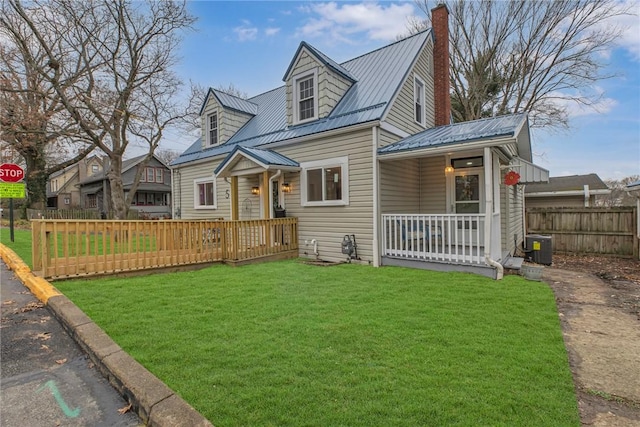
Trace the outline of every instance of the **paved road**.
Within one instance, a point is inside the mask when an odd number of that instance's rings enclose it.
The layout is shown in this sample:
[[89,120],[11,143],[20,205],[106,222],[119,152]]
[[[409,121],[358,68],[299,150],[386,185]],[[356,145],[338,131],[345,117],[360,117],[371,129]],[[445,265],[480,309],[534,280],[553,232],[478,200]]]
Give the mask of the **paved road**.
[[124,399],[113,389],[47,308],[34,297],[30,292],[7,268],[4,262],[0,261],[0,346],[1,350],[0,391],[0,423],[3,427],[26,426],[36,427],[65,426],[139,426],[143,424],[133,412],[121,414],[117,411],[127,405]]

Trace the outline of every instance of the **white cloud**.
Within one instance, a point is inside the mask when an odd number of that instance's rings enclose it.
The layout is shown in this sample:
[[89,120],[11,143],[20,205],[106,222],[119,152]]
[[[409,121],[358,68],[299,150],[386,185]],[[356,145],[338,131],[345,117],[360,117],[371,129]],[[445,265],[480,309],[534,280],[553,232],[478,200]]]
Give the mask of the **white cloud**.
[[238,40],[242,42],[247,41],[251,41],[256,39],[258,32],[258,27],[252,26],[250,22],[246,20],[244,20],[241,26],[236,27],[232,30],[236,35]]
[[313,3],[299,9],[302,12],[313,15],[302,27],[298,28],[297,35],[304,37],[318,37],[329,38],[334,41],[349,42],[353,34],[364,33],[371,40],[391,41],[399,34],[406,32],[406,26],[408,18],[413,16],[415,11],[413,3],[392,3],[388,5],[382,5],[375,2],[351,3],[342,3],[330,2],[328,3]]
[[598,97],[596,101],[591,104],[582,103],[574,100],[568,99],[569,95],[558,92],[550,93],[548,98],[553,99],[553,103],[557,105],[565,108],[570,119],[578,117],[599,114],[606,114],[610,112],[619,104],[616,99],[610,98],[604,96],[604,91],[601,87],[595,86],[592,88],[594,96]]
[[616,18],[616,22],[624,30],[621,36],[618,40],[618,45],[623,48],[629,51],[632,56],[635,60],[640,62],[640,9],[637,0],[628,0],[623,3],[630,8],[633,14],[634,15],[626,15]]
[[280,28],[269,27],[264,30],[266,36],[273,36],[277,34],[280,30]]

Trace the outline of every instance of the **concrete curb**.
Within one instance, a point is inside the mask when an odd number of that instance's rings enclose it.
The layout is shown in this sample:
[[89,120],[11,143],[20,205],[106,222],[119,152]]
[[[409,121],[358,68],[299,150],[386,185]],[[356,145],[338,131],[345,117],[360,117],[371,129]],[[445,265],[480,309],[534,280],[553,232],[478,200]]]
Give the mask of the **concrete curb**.
[[104,376],[121,395],[130,403],[144,423],[149,426],[166,427],[192,426],[213,427],[211,423],[161,381],[124,351],[100,328],[70,300],[44,279],[34,275],[26,264],[9,248],[0,243],[0,256],[8,266],[39,300],[46,304],[54,315],[77,343],[88,355]]

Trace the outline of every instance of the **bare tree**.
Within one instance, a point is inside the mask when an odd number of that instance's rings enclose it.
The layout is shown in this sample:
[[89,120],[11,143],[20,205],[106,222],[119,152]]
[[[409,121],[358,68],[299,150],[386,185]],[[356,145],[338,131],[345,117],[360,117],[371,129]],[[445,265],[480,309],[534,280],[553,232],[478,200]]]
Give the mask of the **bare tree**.
[[626,186],[640,180],[640,175],[631,175],[633,176],[626,177],[619,180],[609,179],[605,180],[605,183],[611,191],[610,195],[598,196],[597,201],[598,205],[605,206],[634,206],[636,203],[636,198],[628,193],[626,190]]
[[[109,157],[107,176],[110,184],[111,207],[116,218],[126,218],[127,212],[139,184],[141,172],[152,156],[164,134],[165,129],[179,121],[187,112],[178,109],[172,100],[179,90],[180,82],[172,70],[181,31],[190,28],[195,19],[187,13],[185,2],[162,1],[94,0],[82,2],[67,0],[34,0],[23,6],[20,0],[8,0],[3,15],[10,15],[29,30],[28,39],[46,53],[46,65],[37,63],[34,68],[53,88],[69,115],[94,145]],[[128,145],[133,144],[145,144],[149,149],[130,190],[125,194],[122,179],[122,160]],[[10,32],[19,34],[10,26]]]
[[155,153],[156,157],[166,165],[168,165],[174,160],[180,156],[180,152],[170,149],[164,149],[160,148]]
[[46,186],[49,175],[74,163],[85,157],[94,148],[66,112],[53,88],[34,68],[34,63],[42,64],[46,59],[41,50],[28,41],[23,26],[14,25],[14,29],[27,43],[17,42],[15,33],[0,31],[4,36],[0,49],[0,139],[24,159],[27,202],[27,207],[42,209],[46,206]]
[[[605,54],[623,30],[613,24],[612,18],[629,13],[631,8],[613,0],[504,1],[485,0],[473,1],[451,0],[446,2],[450,13],[451,78],[453,119],[457,122],[510,113],[529,112],[532,127],[568,127],[567,103],[595,106],[602,95],[592,88],[595,83],[610,76],[603,74]],[[409,32],[414,33],[430,26],[428,21],[412,20],[408,26]],[[435,2],[429,0],[417,0],[418,7],[428,15]]]

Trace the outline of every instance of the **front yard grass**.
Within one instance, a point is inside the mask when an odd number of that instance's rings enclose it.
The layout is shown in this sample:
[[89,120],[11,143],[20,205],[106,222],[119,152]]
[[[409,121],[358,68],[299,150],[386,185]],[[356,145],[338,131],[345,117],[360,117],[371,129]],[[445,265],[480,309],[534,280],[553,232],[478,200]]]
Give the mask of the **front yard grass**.
[[57,282],[55,286],[70,298],[128,352],[217,426],[264,425],[290,426],[385,425],[429,425],[580,426],[576,399],[552,291],[546,284],[509,276],[500,282],[474,275],[352,265],[318,267],[295,260],[237,267],[218,265],[199,271],[139,277]]
[[14,228],[14,242],[11,242],[10,235],[10,228],[4,226],[0,228],[0,242],[11,249],[30,267],[32,267],[32,245],[31,230]]

